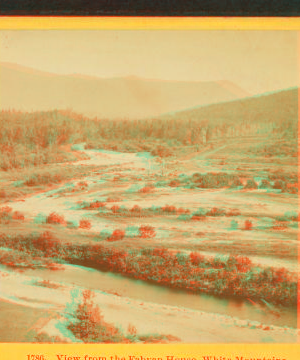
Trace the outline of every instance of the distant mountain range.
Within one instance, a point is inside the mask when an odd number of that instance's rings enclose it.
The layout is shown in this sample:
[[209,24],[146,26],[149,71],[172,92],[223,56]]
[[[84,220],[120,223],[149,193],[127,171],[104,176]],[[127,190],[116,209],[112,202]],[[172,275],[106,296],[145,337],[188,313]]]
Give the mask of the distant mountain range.
[[114,78],[100,78],[82,75],[58,75],[40,71],[14,64],[6,63],[0,63],[0,109],[12,109],[26,111],[38,111],[58,109],[71,109],[76,112],[89,116],[115,119],[120,118],[127,118],[132,119],[152,117],[165,113],[179,111],[194,107],[236,100],[250,96],[248,93],[235,84],[229,81],[214,81],[204,82],[155,80],[138,78],[134,76]]

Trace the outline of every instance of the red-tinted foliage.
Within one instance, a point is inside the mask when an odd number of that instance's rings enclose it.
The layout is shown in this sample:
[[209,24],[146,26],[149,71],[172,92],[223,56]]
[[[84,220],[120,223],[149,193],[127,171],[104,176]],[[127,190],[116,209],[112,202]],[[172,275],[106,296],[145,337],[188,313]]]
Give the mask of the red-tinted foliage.
[[5,207],[0,208],[0,213],[10,213],[12,210],[12,208],[8,206],[3,206]]
[[15,211],[12,216],[13,219],[18,220],[24,220],[25,218],[24,214],[20,213],[22,212],[16,211]]
[[12,216],[11,211],[12,213],[12,208],[8,206],[3,206],[5,207],[0,208],[0,223],[8,224],[12,218]]
[[115,205],[111,207],[111,209],[114,214],[118,213],[118,212],[120,208],[120,207],[121,206]]
[[283,230],[287,229],[288,226],[286,221],[276,221],[276,222],[273,226],[273,230]]
[[176,213],[176,207],[174,206],[164,205],[166,206],[162,207],[162,209],[164,212],[171,213]]
[[192,264],[192,265],[196,265],[196,266],[200,264],[204,259],[204,256],[196,252],[191,252],[190,255],[190,260]]
[[5,190],[0,190],[0,199],[5,199],[7,196],[7,194]]
[[141,212],[141,208],[137,205],[134,205],[130,211],[133,212],[137,212],[137,213]]
[[249,270],[252,264],[251,260],[247,257],[243,256],[235,256],[236,263],[235,264],[236,267],[238,271],[243,272],[245,272]]
[[98,209],[96,208],[104,207],[105,205],[104,203],[99,201],[96,201],[90,204],[90,209]]
[[203,215],[193,215],[191,218],[191,220],[199,221],[203,221],[205,218],[205,216]]
[[170,187],[177,187],[181,185],[180,181],[176,180],[172,180],[169,184]]
[[278,189],[285,190],[286,188],[286,183],[284,181],[280,180],[275,180],[273,187],[274,189]]
[[[284,269],[264,268],[257,265],[253,266],[248,258],[240,256],[218,257],[213,258],[207,257],[201,258],[195,253],[188,256],[184,253],[176,252],[161,248],[137,250],[128,252],[123,249],[115,247],[106,247],[102,245],[65,243],[53,240],[46,233],[38,238],[35,234],[28,236],[21,236],[16,237],[0,235],[0,245],[15,249],[21,253],[35,258],[43,256],[65,259],[72,259],[74,255],[84,263],[93,261],[95,265],[113,272],[121,273],[140,280],[155,282],[162,285],[199,292],[223,295],[230,295],[248,297],[255,299],[264,299],[269,302],[291,306],[295,306],[297,301],[297,280],[296,275]],[[3,256],[0,254],[1,263],[11,263],[13,259],[2,260]],[[10,256],[11,252],[5,252],[5,256]]]
[[171,255],[171,253],[168,249],[162,248],[154,248],[152,252],[153,257],[154,256],[158,256],[164,258],[166,258]]
[[227,217],[236,216],[240,216],[241,214],[240,210],[236,209],[231,209],[227,211],[226,215]]
[[137,334],[137,330],[135,326],[131,324],[129,324],[128,327],[127,331],[129,335],[130,334],[132,336],[136,336]]
[[55,238],[54,234],[50,231],[44,231],[41,235],[40,233],[39,240],[42,239],[53,239]]
[[151,151],[151,153],[153,156],[168,157],[172,155],[172,153],[166,146],[158,145],[156,148]]
[[106,202],[113,202],[118,201],[116,199],[109,197],[106,199]]
[[252,221],[250,220],[245,220],[245,222],[244,229],[247,230],[252,230],[253,226]]
[[151,226],[140,226],[139,230],[140,234],[140,237],[144,238],[148,238],[155,237],[156,233],[153,227]]
[[63,215],[60,215],[54,212],[50,213],[46,219],[46,222],[50,224],[59,224],[66,225],[66,222]]
[[288,281],[290,281],[290,275],[287,270],[288,269],[281,267],[283,268],[276,269],[275,271],[274,278],[274,282],[278,283]]
[[43,231],[45,232],[41,233],[37,240],[38,241],[33,241],[37,244],[34,245],[39,249],[43,251],[47,251],[48,253],[49,254],[54,255],[56,251],[57,240],[52,232],[48,231]]
[[82,190],[86,189],[87,187],[88,189],[88,183],[84,181],[82,181],[78,183],[77,186]]
[[154,192],[154,186],[146,186],[142,188],[139,190],[139,192],[144,193],[150,193]]
[[107,240],[108,241],[115,241],[122,240],[125,236],[125,232],[124,230],[116,229],[112,234]]
[[215,207],[211,209],[206,215],[209,216],[220,216],[225,215],[225,211],[222,209],[220,209]]
[[177,210],[177,214],[180,214],[178,215],[183,214],[187,214],[187,210],[189,214],[189,210],[182,208],[178,208]]
[[86,229],[88,229],[89,230],[92,226],[90,221],[86,219],[81,219],[79,223],[79,228]]

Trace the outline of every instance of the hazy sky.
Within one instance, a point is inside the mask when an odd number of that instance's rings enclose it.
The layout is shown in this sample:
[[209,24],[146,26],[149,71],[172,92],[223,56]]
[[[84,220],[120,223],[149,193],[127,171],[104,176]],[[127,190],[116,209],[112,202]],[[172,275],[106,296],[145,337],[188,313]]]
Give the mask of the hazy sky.
[[16,63],[37,69],[60,74],[84,74],[102,77],[116,77],[134,75],[139,77],[157,79],[200,81],[223,80],[230,80],[250,93],[255,94],[298,85],[298,34],[294,31],[193,31],[189,30],[179,31],[158,31],[154,30],[140,31],[114,31],[106,30],[94,31],[70,30],[64,31],[50,30],[14,31],[0,31],[0,61]]

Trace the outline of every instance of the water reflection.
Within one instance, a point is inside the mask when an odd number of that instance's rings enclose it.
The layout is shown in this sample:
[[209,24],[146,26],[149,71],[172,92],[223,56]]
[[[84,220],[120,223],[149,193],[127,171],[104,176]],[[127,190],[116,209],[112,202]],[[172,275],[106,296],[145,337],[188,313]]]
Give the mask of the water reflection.
[[67,265],[64,270],[59,270],[55,271],[38,269],[32,270],[26,270],[26,274],[32,276],[40,276],[44,279],[53,281],[70,283],[79,286],[111,293],[144,301],[174,306],[178,306],[206,312],[217,313],[254,321],[258,321],[265,324],[271,324],[281,326],[297,327],[297,311],[289,308],[282,308],[274,307],[274,311],[268,309],[265,305],[250,299],[221,298],[205,294],[198,294],[188,293],[180,290],[162,287],[157,285],[125,277],[121,275],[95,270],[73,265]]

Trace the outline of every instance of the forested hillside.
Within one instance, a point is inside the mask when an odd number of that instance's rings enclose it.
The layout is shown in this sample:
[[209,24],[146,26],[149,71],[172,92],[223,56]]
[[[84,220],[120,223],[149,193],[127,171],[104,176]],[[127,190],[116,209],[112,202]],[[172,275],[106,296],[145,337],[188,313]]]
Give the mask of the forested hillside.
[[298,112],[298,89],[292,89],[271,94],[249,98],[242,100],[208,106],[144,120],[115,120],[95,118],[91,119],[70,111],[57,110],[46,112],[36,112],[30,113],[11,111],[1,111],[0,116],[0,143],[2,155],[0,168],[4,170],[32,165],[70,160],[70,155],[66,155],[62,149],[63,145],[85,142],[87,147],[127,151],[149,151],[156,155],[166,156],[172,154],[172,149],[183,145],[187,146],[191,145],[204,146],[214,140],[229,141],[233,138],[247,136],[262,136],[268,138],[279,138],[288,141],[288,154],[297,154]]

